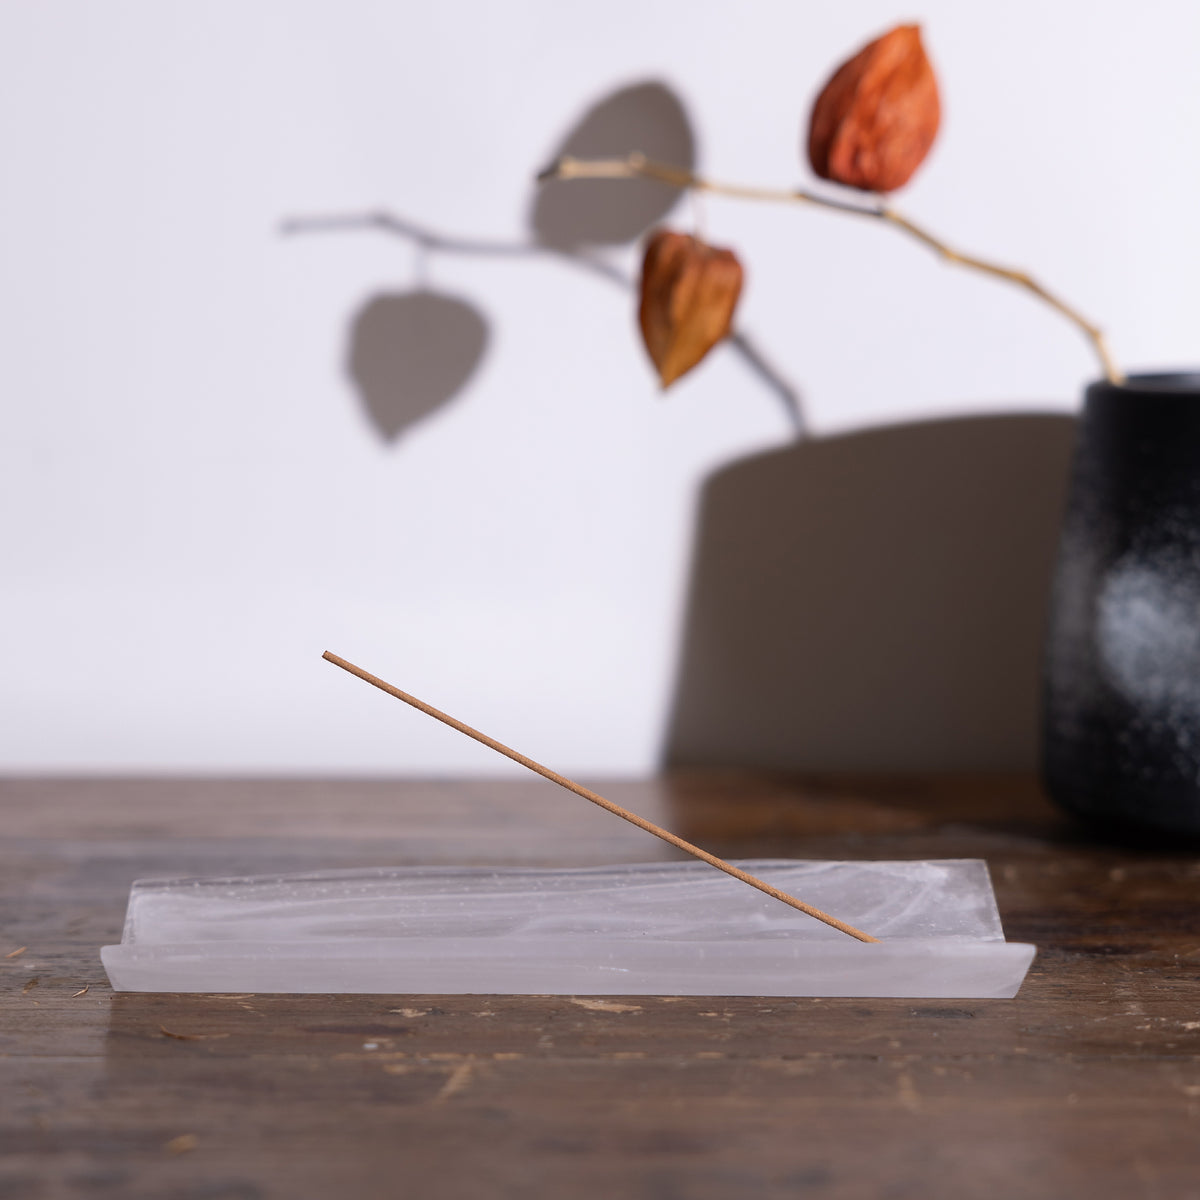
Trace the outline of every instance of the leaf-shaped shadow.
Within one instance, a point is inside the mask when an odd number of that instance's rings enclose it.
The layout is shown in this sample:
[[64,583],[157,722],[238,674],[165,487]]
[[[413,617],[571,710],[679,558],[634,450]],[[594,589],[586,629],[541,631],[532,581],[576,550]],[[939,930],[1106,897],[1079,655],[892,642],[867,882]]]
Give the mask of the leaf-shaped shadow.
[[[539,189],[529,218],[534,235],[544,244],[561,248],[590,244],[619,244],[635,239],[672,209],[681,190],[650,180],[589,180],[548,183]],[[681,99],[662,82],[649,81],[618,89],[588,110],[550,157],[550,161],[566,156],[585,158],[625,157],[633,152],[689,170],[694,167],[696,150],[692,125]]]
[[405,293],[375,295],[357,312],[351,323],[347,367],[374,428],[385,441],[393,441],[402,433],[454,397],[475,372],[488,342],[488,325],[482,314],[464,300],[426,290]]

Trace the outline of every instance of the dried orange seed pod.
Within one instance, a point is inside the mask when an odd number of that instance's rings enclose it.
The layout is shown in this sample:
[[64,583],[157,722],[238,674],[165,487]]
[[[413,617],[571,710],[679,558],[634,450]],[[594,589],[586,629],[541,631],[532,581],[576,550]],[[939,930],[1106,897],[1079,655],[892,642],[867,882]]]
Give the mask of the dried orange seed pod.
[[813,169],[819,177],[868,191],[889,192],[905,184],[924,159],[934,141],[940,121],[940,105],[935,75],[922,45],[919,26],[907,25],[895,28],[864,47],[834,73],[813,105],[808,136],[808,156]]
[[710,246],[691,236],[663,229],[652,233],[647,242],[641,277],[639,321],[646,347],[665,388],[701,361],[710,349],[728,334],[744,277],[741,265],[732,251]]

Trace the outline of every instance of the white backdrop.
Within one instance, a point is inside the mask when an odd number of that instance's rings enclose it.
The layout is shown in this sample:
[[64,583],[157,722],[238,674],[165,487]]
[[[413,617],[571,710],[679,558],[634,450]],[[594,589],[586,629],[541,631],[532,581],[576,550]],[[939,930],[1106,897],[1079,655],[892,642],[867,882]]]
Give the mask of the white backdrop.
[[[450,236],[516,243],[528,238],[533,175],[589,107],[625,85],[657,80],[682,98],[695,131],[700,168],[716,177],[788,186],[808,177],[796,151],[809,101],[836,61],[897,20],[919,18],[941,80],[946,119],[932,157],[896,204],[967,249],[1026,266],[1106,325],[1124,365],[1187,365],[1200,361],[1200,155],[1200,9],[1177,3],[1018,2],[985,6],[931,0],[915,15],[874,0],[835,6],[779,0],[608,0],[604,5],[446,0],[424,5],[345,0],[163,4],[155,0],[15,0],[0,7],[2,327],[0,770],[497,772],[504,764],[318,660],[327,646],[568,772],[642,773],[658,762],[671,697],[698,487],[713,469],[792,436],[779,401],[728,347],[662,398],[636,341],[628,295],[551,257],[430,254],[421,266],[408,240],[368,231],[280,236],[284,217],[383,208]],[[740,322],[799,391],[819,435],[963,413],[1072,410],[1095,367],[1079,334],[1014,290],[948,268],[890,231],[824,213],[706,201],[701,216],[709,239],[737,247],[749,271]],[[346,368],[352,322],[372,297],[410,292],[420,283],[472,306],[488,327],[482,362],[456,397],[390,441],[379,435]],[[694,215],[685,201],[671,219],[688,228]],[[631,271],[632,247],[609,256]]]

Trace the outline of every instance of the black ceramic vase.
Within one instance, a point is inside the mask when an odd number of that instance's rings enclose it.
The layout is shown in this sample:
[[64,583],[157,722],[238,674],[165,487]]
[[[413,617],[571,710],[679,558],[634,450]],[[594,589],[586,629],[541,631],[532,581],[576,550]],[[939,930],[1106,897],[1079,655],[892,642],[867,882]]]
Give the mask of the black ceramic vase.
[[1080,424],[1052,598],[1045,657],[1042,762],[1046,789],[1060,805],[1080,817],[1112,827],[1154,833],[1200,835],[1200,374],[1133,375],[1123,386],[1100,382],[1088,388]]

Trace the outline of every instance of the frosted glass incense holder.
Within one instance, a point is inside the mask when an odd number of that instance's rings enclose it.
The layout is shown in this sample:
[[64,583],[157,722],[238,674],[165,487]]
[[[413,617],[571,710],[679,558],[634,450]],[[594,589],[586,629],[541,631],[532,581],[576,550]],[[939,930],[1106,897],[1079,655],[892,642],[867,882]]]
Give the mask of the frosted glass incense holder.
[[864,945],[700,863],[678,862],[563,870],[420,867],[308,873],[282,876],[138,881],[132,887],[122,942],[100,952],[116,991],[433,994],[470,993],[958,998],[1006,998],[1015,995],[1036,952],[1032,945],[1005,942],[986,866],[981,860],[837,862],[758,860],[738,864],[774,885],[842,916],[882,940]]

